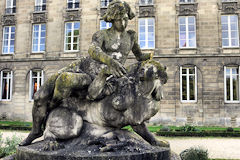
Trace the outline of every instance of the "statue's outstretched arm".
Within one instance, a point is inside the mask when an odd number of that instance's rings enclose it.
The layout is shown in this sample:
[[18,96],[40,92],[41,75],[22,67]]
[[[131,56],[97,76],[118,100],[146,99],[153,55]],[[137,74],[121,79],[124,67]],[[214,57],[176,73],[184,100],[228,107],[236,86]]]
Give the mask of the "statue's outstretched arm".
[[150,54],[152,53],[142,53],[141,49],[138,43],[138,40],[136,32],[132,30],[128,31],[129,34],[130,32],[130,34],[132,38],[133,44],[132,51],[138,61],[144,61],[150,59],[152,55]]
[[[99,31],[94,34],[92,39],[92,43],[89,48],[88,52],[91,57],[95,60],[105,64],[109,67],[109,74],[113,74],[114,76],[119,77],[124,76],[122,75],[126,74],[126,71],[122,64],[115,60],[110,56],[105,53],[102,49],[103,44],[104,40],[104,33]],[[105,43],[107,43],[106,41]]]

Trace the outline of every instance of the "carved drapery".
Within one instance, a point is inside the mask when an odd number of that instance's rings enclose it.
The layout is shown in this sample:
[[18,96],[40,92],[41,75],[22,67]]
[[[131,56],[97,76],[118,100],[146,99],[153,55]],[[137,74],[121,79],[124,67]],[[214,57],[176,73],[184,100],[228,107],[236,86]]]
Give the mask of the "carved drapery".
[[155,11],[154,6],[139,6],[139,17],[154,17],[155,13]]
[[15,15],[3,15],[2,18],[2,25],[6,26],[15,25],[16,23]]
[[219,9],[224,13],[228,13],[226,14],[231,13],[237,13],[239,8],[238,3],[239,2],[223,2],[219,5]]
[[32,23],[46,23],[47,21],[47,13],[45,12],[42,12],[38,13],[33,13],[31,19]]
[[179,6],[177,6],[177,12],[179,12],[179,15],[193,15],[197,14],[197,10],[198,4],[196,3],[186,3],[182,4],[179,4]]
[[79,10],[67,10],[64,15],[65,21],[79,21],[81,16],[81,11]]

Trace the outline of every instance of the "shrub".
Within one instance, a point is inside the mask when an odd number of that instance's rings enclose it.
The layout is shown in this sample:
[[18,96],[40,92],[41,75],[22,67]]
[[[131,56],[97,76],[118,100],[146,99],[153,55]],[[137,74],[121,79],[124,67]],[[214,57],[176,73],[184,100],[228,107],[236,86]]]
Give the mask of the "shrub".
[[191,149],[187,149],[180,153],[180,156],[182,160],[208,160],[208,151],[201,148],[189,148]]
[[15,135],[10,138],[6,138],[6,140],[2,139],[2,135],[0,132],[0,158],[10,155],[14,154],[16,151],[16,149],[17,145],[23,140],[19,137],[18,137]]
[[233,132],[235,130],[231,127],[229,127],[225,130],[228,132]]
[[198,129],[196,127],[188,125],[186,125],[181,127],[177,129],[176,130],[176,131],[189,132],[197,131]]
[[167,126],[164,126],[159,130],[162,131],[166,131],[167,132],[172,130]]

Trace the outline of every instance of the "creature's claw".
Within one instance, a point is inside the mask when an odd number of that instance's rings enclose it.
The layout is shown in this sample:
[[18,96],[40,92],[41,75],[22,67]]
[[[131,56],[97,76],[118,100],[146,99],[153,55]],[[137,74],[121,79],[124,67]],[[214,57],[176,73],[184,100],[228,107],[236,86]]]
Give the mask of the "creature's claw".
[[50,141],[46,142],[46,143],[43,149],[45,151],[54,151],[65,148],[64,145],[60,144],[56,141]]

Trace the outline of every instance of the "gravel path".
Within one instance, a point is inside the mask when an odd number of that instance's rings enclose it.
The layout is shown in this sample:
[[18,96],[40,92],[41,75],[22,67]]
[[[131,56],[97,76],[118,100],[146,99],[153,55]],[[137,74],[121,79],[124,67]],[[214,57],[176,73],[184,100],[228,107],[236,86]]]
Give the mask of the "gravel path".
[[[177,138],[172,138],[160,137],[158,138],[166,140],[170,143],[172,151],[176,152],[178,154],[184,150],[189,148],[192,147],[201,147],[208,150],[210,158],[214,158],[233,159],[238,159],[240,160],[240,138],[197,138],[193,137],[187,138],[186,137],[182,138],[183,137]],[[3,133],[3,138],[10,137],[14,135],[14,134],[20,137],[25,138],[28,134],[28,132],[22,132],[10,131],[12,132],[6,131],[0,131],[1,132]]]

